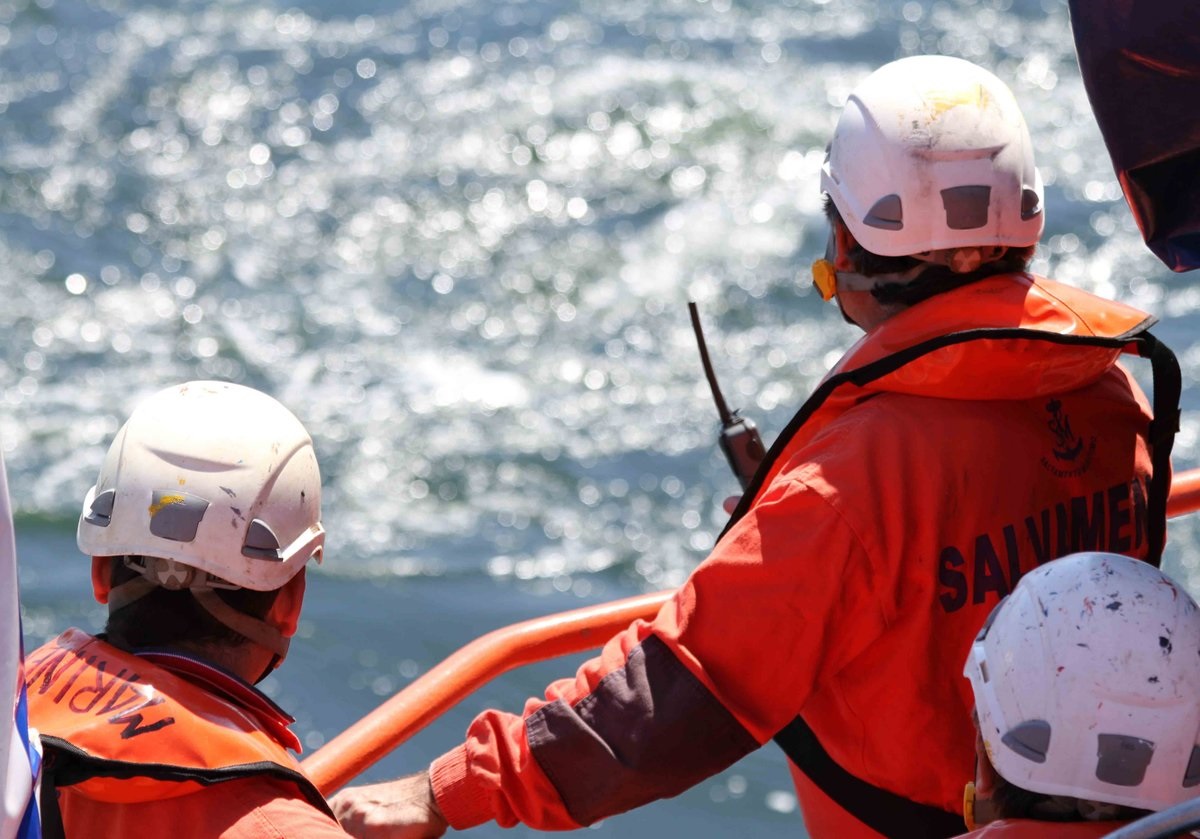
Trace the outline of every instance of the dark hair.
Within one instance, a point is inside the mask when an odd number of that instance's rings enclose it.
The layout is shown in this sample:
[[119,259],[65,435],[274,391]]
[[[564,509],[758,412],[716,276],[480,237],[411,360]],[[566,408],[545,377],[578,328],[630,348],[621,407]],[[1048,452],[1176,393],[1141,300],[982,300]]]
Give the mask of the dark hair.
[[[148,647],[171,646],[183,643],[234,647],[248,642],[244,636],[218,621],[203,608],[187,590],[173,590],[157,587],[144,596],[109,614],[105,629],[106,640],[115,646],[129,650]],[[216,589],[217,595],[229,605],[241,612],[260,619],[266,616],[278,594],[278,590],[258,591],[247,589],[228,590]],[[113,587],[138,576],[137,572],[125,566],[123,557],[111,557]]]
[[[1036,249],[1036,245],[1020,248],[1008,248],[1000,259],[983,264],[973,272],[957,274],[946,265],[927,263],[910,256],[889,257],[876,254],[865,249],[856,241],[847,254],[857,273],[867,276],[902,273],[921,265],[929,266],[917,277],[907,284],[880,284],[871,289],[872,296],[883,305],[896,304],[910,306],[936,295],[998,274],[1023,272],[1027,269]],[[845,224],[839,212],[828,194],[824,197],[824,211],[831,224]]]
[[991,797],[996,819],[1028,819],[1050,822],[1073,822],[1090,820],[1084,814],[1090,809],[1101,806],[1105,811],[1105,820],[1132,820],[1149,815],[1151,811],[1126,806],[1095,803],[1067,796],[1056,796],[1033,792],[1010,783],[997,773],[995,784]]

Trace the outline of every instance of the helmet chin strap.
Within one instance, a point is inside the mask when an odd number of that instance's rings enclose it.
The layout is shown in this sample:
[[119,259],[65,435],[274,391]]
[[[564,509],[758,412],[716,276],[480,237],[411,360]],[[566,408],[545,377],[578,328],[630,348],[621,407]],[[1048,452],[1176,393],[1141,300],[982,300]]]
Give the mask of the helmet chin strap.
[[271,651],[281,660],[287,653],[291,640],[284,636],[278,629],[264,621],[236,610],[219,597],[216,592],[210,589],[192,589],[191,593],[196,600],[212,617],[249,640]]
[[843,271],[836,271],[837,284],[838,290],[853,291],[870,291],[880,285],[906,285],[926,270],[927,265],[921,263],[903,272],[876,274],[869,276],[853,272]]
[[136,577],[109,589],[107,601],[110,613],[115,612],[140,599],[159,587],[157,583],[143,577]]
[[[904,272],[873,275],[869,276],[853,272],[836,271],[837,290],[842,291],[870,291],[879,286],[888,285],[907,285],[929,267],[923,263]],[[847,313],[841,294],[836,297],[844,322],[866,329]]]
[[981,265],[1000,259],[1008,251],[1007,247],[995,245],[991,246],[983,246],[963,247],[912,254],[913,258],[929,263],[947,266],[956,274],[970,273],[978,269]]
[[286,637],[275,627],[261,620],[238,611],[226,603],[212,589],[193,589],[192,594],[199,604],[215,619],[258,645],[267,649],[273,653],[271,661],[253,683],[258,684],[277,668],[286,655],[290,644],[290,638]]
[[171,590],[188,590],[200,606],[217,621],[274,654],[274,660],[259,681],[279,664],[286,655],[291,641],[280,630],[265,621],[239,611],[220,598],[215,589],[219,587],[232,590],[239,588],[206,573],[171,560],[152,557],[126,557],[124,564],[140,575],[112,588],[108,596],[109,611],[114,612],[145,596],[155,589],[161,587]]

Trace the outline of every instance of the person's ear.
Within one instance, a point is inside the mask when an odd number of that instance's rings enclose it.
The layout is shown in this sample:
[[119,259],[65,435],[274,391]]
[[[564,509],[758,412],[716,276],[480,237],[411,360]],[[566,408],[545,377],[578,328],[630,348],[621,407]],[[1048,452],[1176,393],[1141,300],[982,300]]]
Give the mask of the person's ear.
[[296,633],[306,588],[305,570],[303,568],[281,588],[265,618],[266,622],[276,627],[286,637],[292,637]]
[[112,586],[112,575],[113,557],[92,557],[92,563],[91,574],[94,598],[101,604],[107,604]]
[[854,265],[849,256],[850,252],[857,244],[853,235],[842,221],[834,221],[834,233],[836,245],[836,254],[834,262],[835,270],[843,272],[854,272]]
[[976,752],[977,756],[976,775],[976,783],[977,791],[980,797],[989,799],[998,785],[999,777],[991,761],[981,734],[976,730]]
[[[1001,780],[990,759],[985,742],[979,732],[976,718],[976,770],[974,783],[968,785],[969,791],[964,799],[964,812],[971,830],[998,819],[998,814],[993,797]],[[968,798],[970,802],[970,813],[966,812]]]

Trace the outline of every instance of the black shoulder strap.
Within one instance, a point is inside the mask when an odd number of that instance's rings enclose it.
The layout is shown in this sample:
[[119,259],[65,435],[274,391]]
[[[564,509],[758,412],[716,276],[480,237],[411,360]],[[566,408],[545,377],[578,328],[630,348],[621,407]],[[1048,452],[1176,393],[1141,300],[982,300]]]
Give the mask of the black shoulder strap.
[[1174,352],[1147,331],[1139,339],[1139,354],[1150,361],[1153,377],[1152,418],[1148,434],[1151,451],[1152,473],[1147,490],[1147,521],[1148,561],[1159,567],[1166,538],[1166,511],[1170,488],[1170,456],[1180,424],[1181,371]]
[[900,796],[864,781],[848,772],[831,758],[805,721],[798,716],[773,738],[793,763],[835,803],[876,832],[893,839],[937,839],[962,835],[965,829],[962,816]]
[[55,770],[59,756],[58,750],[45,746],[41,772],[39,802],[39,810],[42,839],[65,839],[65,835],[58,798],[57,785],[55,781]]

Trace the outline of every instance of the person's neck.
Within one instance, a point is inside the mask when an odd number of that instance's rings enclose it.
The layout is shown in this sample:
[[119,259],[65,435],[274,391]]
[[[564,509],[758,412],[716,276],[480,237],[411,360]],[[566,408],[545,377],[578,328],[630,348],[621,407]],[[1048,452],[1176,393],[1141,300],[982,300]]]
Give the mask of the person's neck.
[[190,645],[195,648],[188,651],[233,673],[252,685],[258,682],[271,665],[273,657],[271,652],[252,642],[246,642],[235,645]]
[[907,307],[900,304],[881,304],[868,290],[839,292],[838,299],[844,319],[869,334],[878,328],[889,319]]
[[[173,652],[189,656],[214,665],[237,676],[252,686],[262,677],[272,662],[272,653],[256,644],[249,642],[233,645],[225,644],[177,642],[156,648],[168,652]],[[118,638],[107,637],[107,641],[125,652],[137,652]]]

